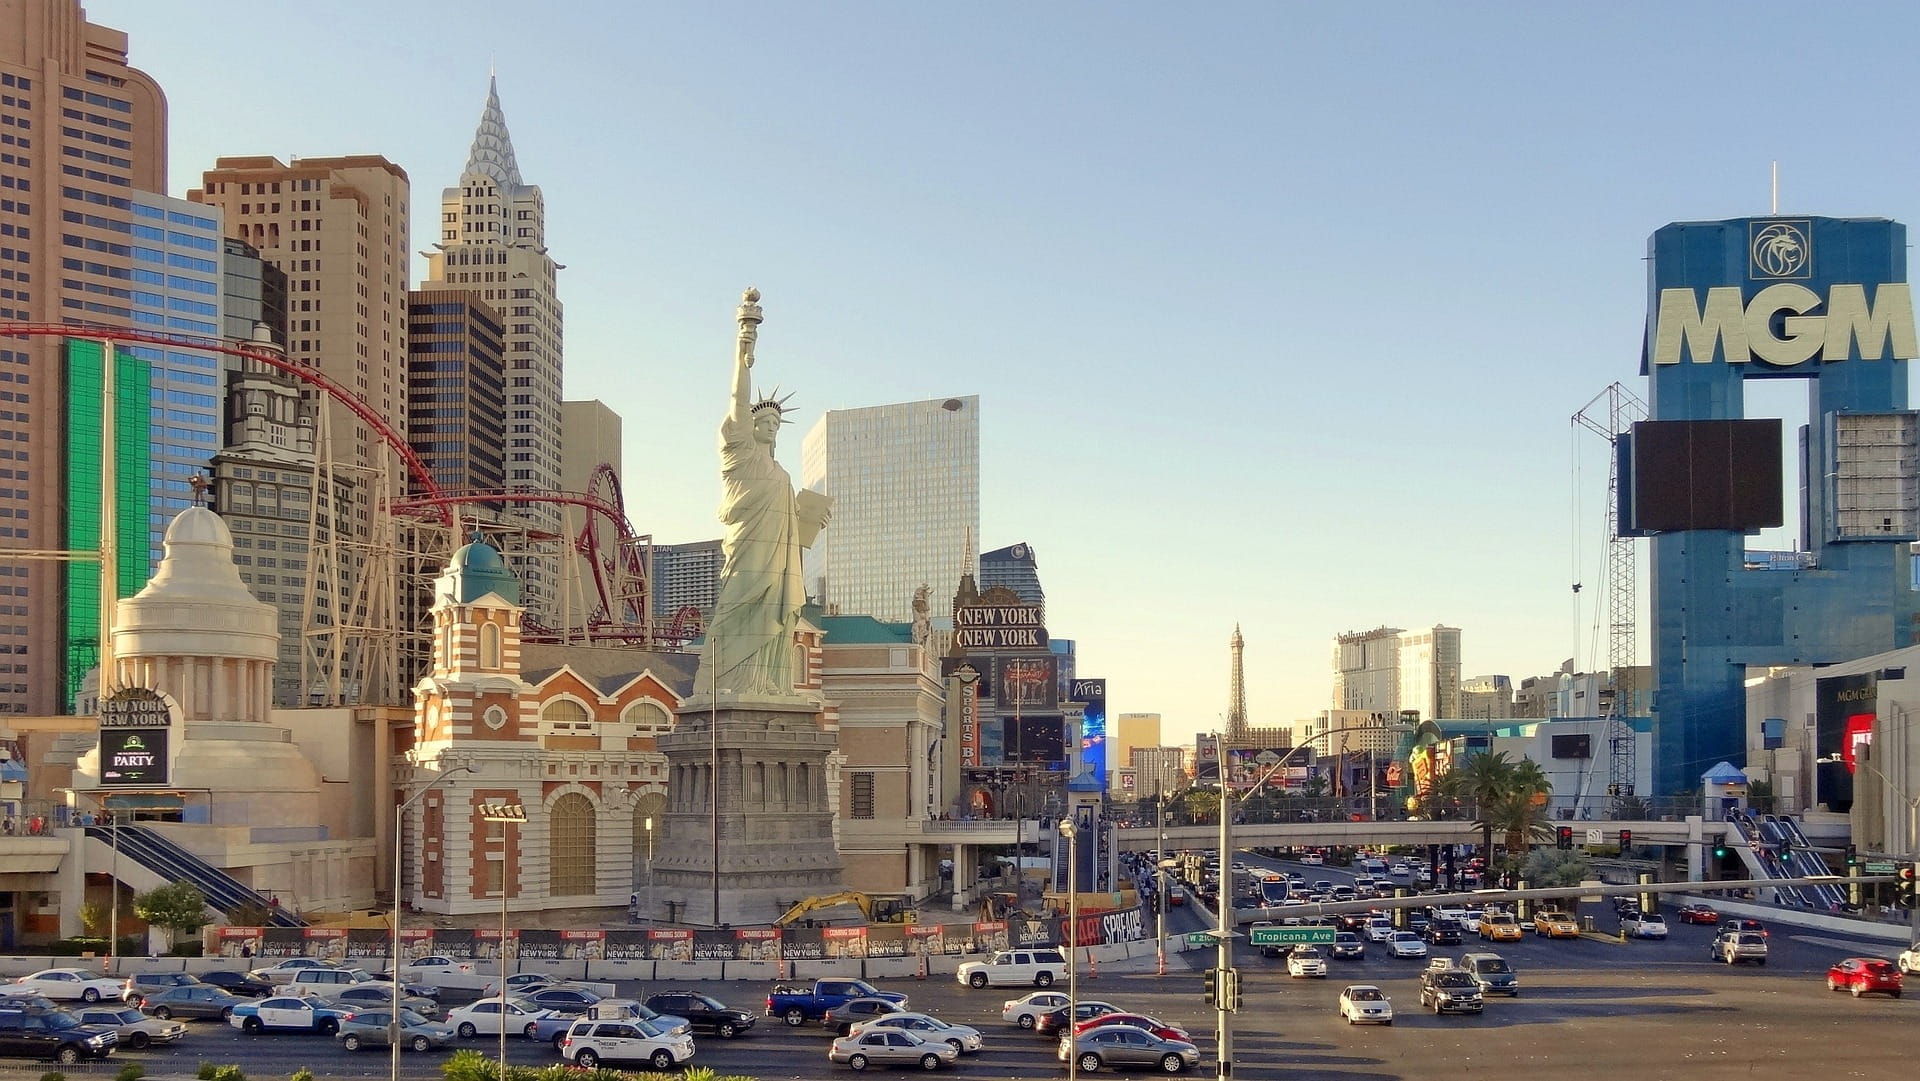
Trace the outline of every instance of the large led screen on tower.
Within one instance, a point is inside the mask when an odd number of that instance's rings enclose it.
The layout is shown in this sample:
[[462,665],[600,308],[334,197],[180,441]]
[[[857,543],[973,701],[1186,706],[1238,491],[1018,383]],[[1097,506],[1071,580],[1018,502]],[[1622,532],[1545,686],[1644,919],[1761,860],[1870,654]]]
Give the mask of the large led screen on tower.
[[1018,763],[1045,770],[1065,770],[1067,765],[1063,714],[1040,716],[1003,716],[1003,755],[1007,763]]
[[1627,482],[1621,488],[1630,504],[1622,508],[1627,522],[1624,535],[1691,530],[1753,531],[1783,525],[1781,423],[1778,419],[1645,421],[1632,425]]

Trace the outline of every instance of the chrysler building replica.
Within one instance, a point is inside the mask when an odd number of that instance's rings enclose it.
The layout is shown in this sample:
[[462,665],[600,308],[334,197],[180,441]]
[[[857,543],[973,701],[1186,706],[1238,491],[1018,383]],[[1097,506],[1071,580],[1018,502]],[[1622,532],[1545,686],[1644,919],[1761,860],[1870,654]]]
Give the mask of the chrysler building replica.
[[[560,491],[563,309],[557,295],[557,264],[549,253],[544,240],[544,200],[539,188],[522,180],[494,82],[490,77],[488,97],[458,186],[443,189],[439,241],[428,256],[428,273],[418,290],[453,289],[473,291],[498,311],[505,326],[508,390],[505,422],[504,473],[508,487],[544,493]],[[558,553],[534,550],[511,557],[523,588],[522,601],[532,621],[550,627],[559,605]],[[507,513],[529,529],[557,535],[563,526],[558,506],[552,504],[508,504]],[[431,434],[415,430],[414,438],[431,439]]]

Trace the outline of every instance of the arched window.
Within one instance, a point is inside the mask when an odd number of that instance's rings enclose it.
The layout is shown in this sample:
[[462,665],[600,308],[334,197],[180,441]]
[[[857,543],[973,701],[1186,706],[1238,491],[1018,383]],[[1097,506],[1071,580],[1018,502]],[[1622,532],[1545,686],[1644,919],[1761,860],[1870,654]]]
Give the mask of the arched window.
[[622,715],[622,720],[634,727],[636,735],[644,736],[656,735],[673,731],[674,719],[660,703],[649,700],[640,700],[629,705]]
[[501,665],[501,631],[497,623],[487,622],[480,627],[480,664],[482,668],[492,670],[498,669]]
[[576,701],[569,699],[557,699],[548,703],[542,710],[542,720],[550,732],[565,734],[591,730],[591,723],[586,708]]
[[586,796],[575,792],[565,794],[555,801],[551,811],[549,849],[550,893],[555,896],[594,895],[597,863],[594,807]]

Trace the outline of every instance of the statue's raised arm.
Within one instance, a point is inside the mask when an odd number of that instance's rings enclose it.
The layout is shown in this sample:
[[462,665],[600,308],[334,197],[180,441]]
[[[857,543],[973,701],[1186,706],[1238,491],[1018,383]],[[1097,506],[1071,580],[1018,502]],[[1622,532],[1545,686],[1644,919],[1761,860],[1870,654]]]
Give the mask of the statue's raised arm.
[[731,398],[730,419],[743,426],[751,425],[752,398],[750,373],[755,361],[754,349],[758,328],[764,317],[758,289],[749,287],[743,294],[741,303],[736,310],[738,329],[736,345],[736,358]]

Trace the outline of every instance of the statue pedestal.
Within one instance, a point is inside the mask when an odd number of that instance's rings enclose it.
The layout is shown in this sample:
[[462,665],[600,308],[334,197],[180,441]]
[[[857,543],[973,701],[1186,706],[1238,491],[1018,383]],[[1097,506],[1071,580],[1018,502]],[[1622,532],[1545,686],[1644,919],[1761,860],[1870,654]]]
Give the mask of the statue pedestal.
[[[743,699],[723,693],[717,704],[704,697],[690,700],[679,711],[677,730],[656,739],[668,762],[668,805],[654,859],[649,917],[656,921],[708,927],[769,925],[796,900],[843,889],[827,789],[827,757],[837,749],[837,737],[818,728],[819,703],[805,699]],[[718,791],[717,824],[713,795]]]

